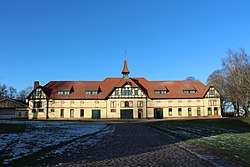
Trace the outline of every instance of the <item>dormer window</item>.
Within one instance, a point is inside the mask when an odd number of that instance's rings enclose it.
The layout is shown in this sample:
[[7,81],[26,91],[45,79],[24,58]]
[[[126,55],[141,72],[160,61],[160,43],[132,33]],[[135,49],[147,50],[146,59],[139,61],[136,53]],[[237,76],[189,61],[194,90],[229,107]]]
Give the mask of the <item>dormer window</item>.
[[69,87],[70,86],[65,86],[67,87],[63,87],[59,88],[58,93],[58,95],[68,95],[72,93],[73,91],[74,93],[74,89],[73,86]]
[[98,91],[96,90],[86,90],[85,93],[90,95],[91,94],[98,94]]
[[70,94],[70,90],[59,90],[58,93],[58,95],[66,95]]
[[183,93],[186,94],[195,94],[196,92],[196,90],[183,90]]
[[167,90],[156,90],[155,89],[154,94],[167,94]]

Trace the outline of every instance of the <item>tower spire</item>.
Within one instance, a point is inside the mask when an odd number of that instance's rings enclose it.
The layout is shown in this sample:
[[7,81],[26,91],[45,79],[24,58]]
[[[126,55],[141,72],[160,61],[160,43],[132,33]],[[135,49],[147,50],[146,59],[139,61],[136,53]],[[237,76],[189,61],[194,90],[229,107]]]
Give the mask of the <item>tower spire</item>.
[[128,76],[130,72],[128,69],[127,62],[125,58],[124,62],[123,71],[122,69],[123,78],[125,79],[129,79],[129,76]]

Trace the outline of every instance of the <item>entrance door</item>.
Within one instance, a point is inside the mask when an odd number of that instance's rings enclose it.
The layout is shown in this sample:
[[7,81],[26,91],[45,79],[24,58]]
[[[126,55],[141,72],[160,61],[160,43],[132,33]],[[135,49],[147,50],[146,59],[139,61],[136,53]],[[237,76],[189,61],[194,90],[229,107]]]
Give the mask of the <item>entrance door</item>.
[[154,111],[154,119],[162,119],[163,117],[163,108],[155,108]]
[[123,109],[121,110],[120,111],[121,117],[119,118],[124,119],[133,119],[133,109]]
[[100,110],[92,110],[92,119],[100,119]]
[[142,119],[143,115],[143,110],[142,109],[138,109],[138,119]]

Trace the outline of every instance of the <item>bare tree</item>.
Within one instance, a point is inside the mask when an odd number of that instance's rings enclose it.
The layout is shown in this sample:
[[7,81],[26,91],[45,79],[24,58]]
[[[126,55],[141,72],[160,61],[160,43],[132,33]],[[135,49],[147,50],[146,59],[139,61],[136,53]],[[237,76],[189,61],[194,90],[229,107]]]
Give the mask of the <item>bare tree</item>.
[[228,56],[226,57],[222,60],[222,70],[219,70],[214,72],[209,76],[208,81],[209,82],[213,83],[217,88],[221,94],[224,99],[222,100],[229,100],[233,104],[234,108],[235,115],[239,115],[239,110],[240,108],[244,109],[245,115],[246,116],[248,116],[249,110],[248,112],[249,107],[250,95],[250,66],[246,52],[242,49],[238,52],[234,52],[230,50],[228,52]]
[[17,97],[18,101],[19,100],[25,101],[26,98],[30,93],[33,89],[33,87],[28,87],[25,89],[20,91]]
[[16,98],[17,94],[17,90],[13,87],[11,85],[8,90],[8,97],[11,98]]
[[224,77],[224,72],[221,70],[216,70],[211,74],[210,74],[207,80],[208,85],[209,84],[213,84],[215,87],[215,88],[220,94],[221,105],[222,113],[224,113],[224,112],[227,107],[227,105],[229,101],[229,99],[227,94],[228,90],[226,90],[227,87],[225,85]]
[[245,112],[245,116],[248,116],[249,100],[250,95],[249,90],[250,81],[249,72],[249,66],[248,57],[244,50],[242,48],[239,53],[230,51],[229,49],[229,54],[222,62],[223,68],[225,69],[226,75],[227,76],[226,80],[228,83],[228,85],[231,85],[231,91],[235,98],[236,96],[238,100],[234,99],[235,103],[236,102],[243,108]]
[[5,98],[3,97],[7,97],[8,92],[7,87],[5,84],[1,85],[0,83],[0,99]]
[[184,80],[196,80],[194,76],[189,76]]

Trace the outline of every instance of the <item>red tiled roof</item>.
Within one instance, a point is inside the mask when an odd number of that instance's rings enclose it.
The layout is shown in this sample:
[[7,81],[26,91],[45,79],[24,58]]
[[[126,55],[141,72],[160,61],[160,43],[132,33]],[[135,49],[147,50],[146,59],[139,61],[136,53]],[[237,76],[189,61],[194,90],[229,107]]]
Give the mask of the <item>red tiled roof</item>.
[[[205,96],[203,95],[206,88],[206,85],[197,80],[193,81],[185,80],[183,81],[148,81],[148,85],[149,95],[150,98],[201,98]],[[154,94],[154,90],[156,90],[153,85],[165,85],[168,91],[167,94]],[[184,94],[183,91],[185,90],[196,90],[196,93],[194,94]]]
[[[193,80],[175,81],[149,81],[144,78],[131,78],[127,79],[119,78],[107,78],[102,81],[52,81],[46,84],[43,88],[49,98],[54,99],[107,99],[108,97],[116,87],[122,87],[126,84],[130,84],[133,87],[139,87],[149,98],[153,99],[164,98],[168,99],[181,98],[203,98],[208,90],[212,85],[205,85],[198,80],[192,81]],[[58,95],[58,90],[65,90],[65,88],[73,88],[74,91],[67,95]],[[86,94],[85,91],[87,90],[97,90],[100,92],[97,94]],[[182,90],[194,90],[197,92],[194,94],[184,94]],[[156,90],[165,90],[168,92],[165,94],[155,94],[154,91]]]

